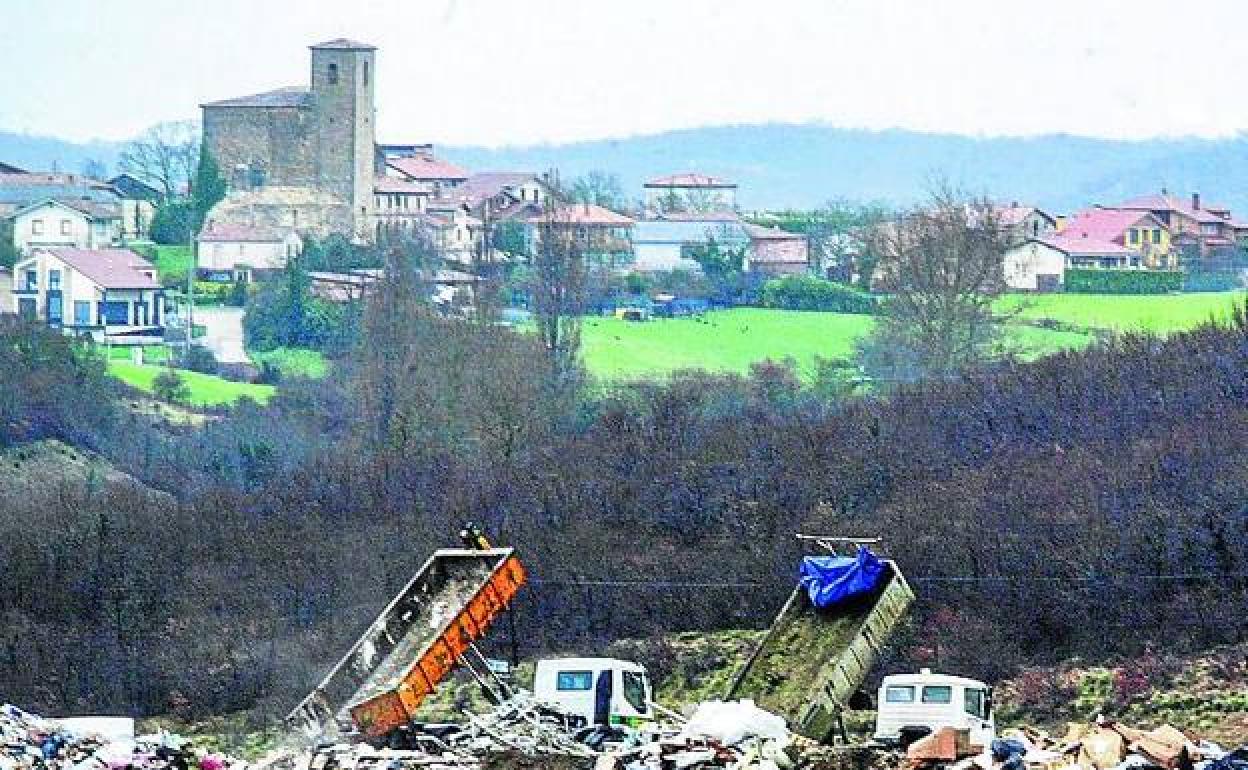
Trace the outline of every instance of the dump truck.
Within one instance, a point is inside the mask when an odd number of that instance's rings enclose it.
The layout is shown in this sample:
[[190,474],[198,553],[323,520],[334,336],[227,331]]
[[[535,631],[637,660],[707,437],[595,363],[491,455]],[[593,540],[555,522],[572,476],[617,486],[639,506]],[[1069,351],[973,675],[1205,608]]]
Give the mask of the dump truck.
[[366,737],[376,739],[410,723],[422,702],[456,665],[477,654],[475,646],[497,616],[507,608],[526,579],[526,572],[511,548],[492,548],[482,539],[475,539],[473,547],[437,550],[316,687],[286,718],[287,724],[313,738],[333,738],[353,727]]
[[725,699],[749,698],[763,708],[784,717],[792,730],[820,742],[831,742],[841,724],[841,714],[864,683],[881,650],[916,596],[893,561],[879,560],[885,566],[873,590],[824,609],[816,608],[800,584],[790,596],[756,649],[733,678]]

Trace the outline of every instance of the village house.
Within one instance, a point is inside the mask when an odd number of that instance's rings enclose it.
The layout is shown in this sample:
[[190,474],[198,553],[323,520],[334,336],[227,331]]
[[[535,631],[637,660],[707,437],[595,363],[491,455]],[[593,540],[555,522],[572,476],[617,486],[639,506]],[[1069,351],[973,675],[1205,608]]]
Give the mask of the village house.
[[680,211],[699,212],[736,209],[737,184],[728,180],[696,172],[686,172],[649,179],[643,185],[648,210],[656,213]]
[[131,174],[123,173],[108,180],[108,184],[117,192],[121,209],[121,237],[126,240],[140,240],[149,238],[151,223],[162,197],[160,191]]
[[214,223],[209,221],[197,237],[196,258],[197,275],[208,280],[223,281],[251,281],[264,274],[284,269],[289,259],[296,257],[302,252],[303,242],[296,230],[289,228]]
[[582,203],[565,203],[549,207],[531,202],[514,206],[498,215],[501,222],[512,221],[522,224],[528,253],[531,257],[539,246],[544,228],[552,227],[577,239],[579,247],[587,258],[610,268],[620,267],[631,263],[633,251],[632,236],[635,220],[596,204]]
[[700,270],[700,265],[690,257],[693,249],[706,244],[712,239],[725,249],[747,249],[752,241],[737,215],[730,211],[712,212],[669,212],[657,218],[637,221],[633,232],[634,269],[644,272],[658,272],[674,270]]
[[11,314],[15,313],[14,300],[12,293],[13,283],[13,276],[12,269],[4,266],[0,266],[0,315]]
[[87,199],[58,199],[46,198],[29,204],[13,212],[9,217],[12,221],[14,245],[19,254],[29,254],[32,249],[42,247],[72,247],[82,249],[96,249],[116,245],[121,239],[121,209],[116,203],[103,203]]
[[385,161],[387,176],[427,185],[434,197],[441,197],[444,193],[448,193],[466,182],[470,175],[465,169],[435,157],[432,145],[417,145],[411,147],[410,151],[387,154]]
[[1007,252],[1003,258],[1003,268],[1007,285],[1014,289],[1040,291],[1055,291],[1063,283],[1066,268],[1124,269],[1175,269],[1177,262],[1171,247],[1169,228],[1150,212],[1094,207],[1069,217],[1061,231],[1042,238],[1030,238]]
[[1006,228],[1020,240],[1027,238],[1044,238],[1057,232],[1058,226],[1058,218],[1037,207],[1013,202],[1007,205],[999,205],[994,207],[994,211],[999,218],[1000,224]]
[[100,341],[135,344],[156,342],[163,338],[164,295],[153,265],[127,249],[37,248],[14,265],[12,294],[16,311],[23,318],[40,321],[69,333],[90,335]]
[[16,211],[33,203],[49,199],[64,200],[83,200],[104,204],[119,205],[119,192],[110,185],[78,174],[18,172],[0,172],[0,217],[9,217]]
[[809,240],[804,234],[789,232],[777,227],[766,227],[744,223],[743,227],[750,240],[750,246],[746,256],[744,267],[745,271],[767,276],[779,276],[805,273],[809,271]]
[[1248,224],[1234,219],[1228,207],[1216,204],[1204,204],[1199,193],[1193,193],[1189,199],[1175,196],[1163,189],[1160,194],[1143,196],[1118,204],[1112,208],[1130,211],[1145,211],[1150,213],[1166,227],[1173,238],[1176,249],[1194,257],[1204,257],[1217,250],[1235,248],[1243,240],[1248,239]]

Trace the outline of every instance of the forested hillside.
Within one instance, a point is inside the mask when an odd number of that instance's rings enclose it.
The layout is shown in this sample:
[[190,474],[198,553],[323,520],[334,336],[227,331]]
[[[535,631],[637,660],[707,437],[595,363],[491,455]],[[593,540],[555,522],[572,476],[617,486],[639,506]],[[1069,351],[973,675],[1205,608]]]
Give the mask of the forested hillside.
[[173,497],[67,479],[55,495],[12,497],[0,520],[0,560],[6,572],[0,603],[0,691],[37,710],[203,714],[252,707],[278,714],[308,688],[434,547],[448,544],[462,521],[477,520],[497,541],[516,545],[533,578],[515,612],[516,624],[493,633],[495,653],[531,655],[545,648],[599,652],[613,640],[687,629],[761,627],[793,584],[798,530],[881,536],[914,584],[920,600],[889,666],[933,665],[986,678],[1077,655],[1093,661],[1162,641],[1172,651],[1243,639],[1248,548],[1248,327],[1244,320],[1160,339],[1138,336],[1028,364],[1001,364],[954,381],[904,388],[890,397],[829,398],[806,390],[784,366],[763,364],[747,378],[686,373],[665,384],[570,393],[545,379],[533,337],[391,309],[367,318],[364,347],[319,383],[287,382],[267,407],[244,404],[202,427],[157,425],[134,409],[92,356],[70,354],[66,339],[9,321],[0,332],[0,444],[10,446],[53,437],[102,454],[114,467]]

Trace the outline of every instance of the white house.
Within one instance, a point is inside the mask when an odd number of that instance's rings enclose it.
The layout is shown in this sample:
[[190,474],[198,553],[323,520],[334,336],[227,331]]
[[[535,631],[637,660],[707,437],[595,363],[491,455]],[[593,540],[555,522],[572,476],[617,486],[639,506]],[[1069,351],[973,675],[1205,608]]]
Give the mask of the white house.
[[256,272],[274,271],[284,269],[288,260],[299,255],[303,247],[302,239],[294,229],[287,228],[209,223],[201,232],[197,239],[197,268],[199,274],[211,280],[251,280]]
[[1054,291],[1059,289],[1064,282],[1064,276],[1069,256],[1067,252],[1050,243],[1037,239],[1028,239],[1023,243],[1007,251],[1003,258],[1003,271],[1006,284],[1012,289],[1034,291]]
[[161,196],[160,191],[131,174],[123,173],[108,180],[108,184],[117,191],[120,201],[122,213],[121,232],[126,239],[144,239],[149,236],[151,223]]
[[24,318],[42,321],[73,334],[88,334],[98,339],[119,343],[145,343],[163,337],[164,296],[153,265],[127,249],[35,248],[31,254],[18,260],[14,267],[12,295],[17,313]]
[[713,238],[723,248],[746,249],[752,241],[735,213],[729,212],[699,213],[670,213],[658,219],[640,220],[635,223],[633,234],[634,269],[645,272],[654,272],[676,270],[700,270],[698,263],[691,258],[691,250],[696,246],[705,244]]
[[121,213],[119,205],[87,200],[46,198],[17,209],[12,215],[15,247],[20,254],[29,254],[34,248],[69,247],[84,249],[98,249],[118,244],[121,232]]

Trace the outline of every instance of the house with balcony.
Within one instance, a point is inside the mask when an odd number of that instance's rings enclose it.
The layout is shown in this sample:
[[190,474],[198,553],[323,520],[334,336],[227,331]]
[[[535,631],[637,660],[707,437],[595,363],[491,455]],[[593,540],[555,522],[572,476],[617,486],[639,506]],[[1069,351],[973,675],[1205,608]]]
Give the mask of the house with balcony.
[[[438,158],[433,153],[433,145],[409,145],[386,153],[385,162],[385,176],[425,185],[434,196],[440,196],[453,190],[467,181],[470,175],[466,170],[454,164]],[[393,144],[387,148],[397,148]]]
[[12,306],[19,316],[34,321],[40,321],[73,335],[86,335],[116,344],[149,344],[163,339],[164,295],[153,265],[128,249],[53,248],[37,248],[17,261],[13,269]]
[[751,246],[751,239],[736,213],[729,211],[711,212],[669,212],[656,218],[640,220],[636,223],[633,236],[634,269],[645,272],[659,272],[675,270],[700,270],[700,266],[692,257],[693,250],[714,240],[723,248],[745,250]]

